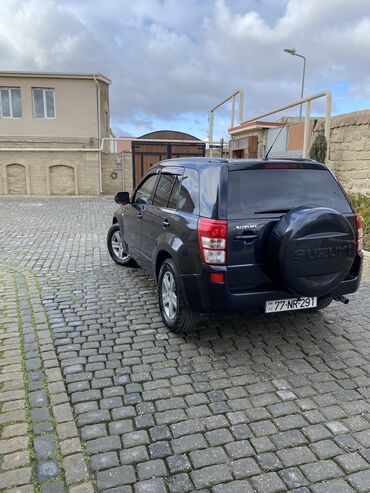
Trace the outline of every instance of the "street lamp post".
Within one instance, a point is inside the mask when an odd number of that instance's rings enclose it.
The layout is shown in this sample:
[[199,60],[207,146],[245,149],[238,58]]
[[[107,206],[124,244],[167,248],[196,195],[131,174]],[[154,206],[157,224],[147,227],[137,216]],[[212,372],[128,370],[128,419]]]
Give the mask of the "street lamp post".
[[[306,60],[305,56],[301,55],[302,54],[297,53],[295,48],[291,49],[285,48],[284,51],[285,52],[290,54],[294,56],[297,56],[303,59],[303,72],[302,76],[301,95],[301,99],[303,98],[304,92],[305,73],[306,65]],[[300,112],[299,117],[301,120],[302,116],[302,105],[300,105]]]

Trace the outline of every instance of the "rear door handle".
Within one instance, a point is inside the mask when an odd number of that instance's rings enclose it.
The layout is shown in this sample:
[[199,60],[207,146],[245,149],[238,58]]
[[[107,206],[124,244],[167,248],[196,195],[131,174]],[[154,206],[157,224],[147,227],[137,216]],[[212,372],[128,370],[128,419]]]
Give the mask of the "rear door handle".
[[143,217],[142,213],[138,213],[137,218],[138,220],[139,218],[139,220],[143,218]]
[[170,224],[168,220],[169,219],[165,219],[162,224],[163,224],[163,228],[166,228],[170,226]]
[[250,242],[258,238],[258,235],[254,234],[251,234],[247,235],[240,235],[234,236],[234,239],[237,240],[245,241]]

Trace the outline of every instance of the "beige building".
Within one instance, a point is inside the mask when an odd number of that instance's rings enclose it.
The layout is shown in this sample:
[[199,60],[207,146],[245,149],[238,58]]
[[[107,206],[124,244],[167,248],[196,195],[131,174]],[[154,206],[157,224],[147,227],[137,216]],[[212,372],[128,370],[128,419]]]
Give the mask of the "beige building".
[[34,73],[27,72],[1,72],[0,77],[0,194],[63,195],[95,195],[123,189],[123,169],[125,160],[123,155],[110,154],[109,141],[104,146],[104,152],[99,151],[103,138],[110,138],[109,79],[100,74]]
[[277,122],[254,121],[249,123],[240,125],[236,127],[229,129],[229,134],[231,138],[229,142],[229,149],[230,157],[235,158],[262,158],[265,152],[266,141],[266,137],[268,129],[276,129],[277,127],[279,131],[282,124]]

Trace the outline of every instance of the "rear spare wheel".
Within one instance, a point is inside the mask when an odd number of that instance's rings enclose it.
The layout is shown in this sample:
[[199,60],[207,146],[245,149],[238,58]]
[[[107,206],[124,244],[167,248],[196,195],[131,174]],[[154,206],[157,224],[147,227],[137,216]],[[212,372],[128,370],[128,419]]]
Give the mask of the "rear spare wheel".
[[333,209],[321,207],[297,207],[285,214],[275,226],[270,235],[267,252],[268,264],[271,275],[287,289],[298,296],[316,296],[320,297],[332,293],[348,274],[354,259],[356,248],[355,234],[351,225],[344,215]]

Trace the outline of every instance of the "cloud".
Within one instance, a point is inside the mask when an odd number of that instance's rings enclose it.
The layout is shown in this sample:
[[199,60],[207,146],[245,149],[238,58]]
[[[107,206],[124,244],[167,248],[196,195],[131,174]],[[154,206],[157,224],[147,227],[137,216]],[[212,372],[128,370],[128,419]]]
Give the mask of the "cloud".
[[[299,96],[303,60],[283,53],[284,47],[294,47],[307,57],[306,93],[333,87],[344,81],[346,89],[338,100],[335,110],[340,111],[340,102],[346,97],[366,101],[370,98],[368,71],[370,60],[370,14],[368,0],[339,0],[333,1],[311,0],[202,0],[94,0],[1,0],[0,5],[0,63],[4,70],[34,70],[103,72],[112,79],[111,94],[112,123],[118,133],[125,133],[125,129],[144,133],[160,124],[170,127],[180,121],[182,129],[189,121],[189,128],[198,130],[200,136],[205,137],[208,109],[236,89],[244,87],[246,95],[246,114],[250,116],[280,105]],[[217,132],[225,134],[230,120],[225,110],[217,115]]]

